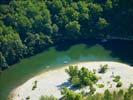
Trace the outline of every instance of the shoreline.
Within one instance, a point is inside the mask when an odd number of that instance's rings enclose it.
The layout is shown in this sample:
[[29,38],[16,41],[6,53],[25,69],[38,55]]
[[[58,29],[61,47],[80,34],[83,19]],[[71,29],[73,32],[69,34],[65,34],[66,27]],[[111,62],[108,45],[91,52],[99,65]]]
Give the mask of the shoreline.
[[[21,100],[23,98],[24,100],[27,96],[31,96],[29,97],[33,99],[31,100],[38,100],[41,95],[49,95],[47,96],[53,95],[58,98],[62,97],[61,96],[60,91],[60,87],[63,83],[67,82],[67,81],[69,77],[65,71],[64,69],[68,68],[69,65],[77,65],[79,69],[82,67],[86,67],[90,70],[96,69],[97,70],[100,66],[101,65],[108,64],[109,68],[109,72],[108,70],[106,74],[105,72],[105,75],[101,75],[102,79],[98,81],[98,83],[102,83],[106,85],[105,86],[102,90],[102,88],[97,88],[96,91],[102,93],[106,88],[110,88],[107,86],[106,87],[107,83],[105,82],[110,81],[113,87],[108,90],[116,90],[115,86],[116,84],[114,83],[113,85],[111,78],[109,78],[112,71],[113,70],[116,75],[119,74],[120,74],[122,80],[123,86],[121,88],[125,89],[128,88],[129,84],[132,83],[133,83],[133,77],[131,77],[131,75],[133,76],[133,67],[130,66],[122,63],[109,61],[93,61],[91,62],[83,62],[71,64],[67,64],[61,68],[49,69],[48,71],[44,71],[44,73],[42,73],[42,72],[35,76],[36,77],[31,78],[27,81],[21,85],[17,87],[10,92],[9,97],[12,100]],[[32,90],[32,88],[35,80],[36,82],[37,80],[37,88],[34,90]]]

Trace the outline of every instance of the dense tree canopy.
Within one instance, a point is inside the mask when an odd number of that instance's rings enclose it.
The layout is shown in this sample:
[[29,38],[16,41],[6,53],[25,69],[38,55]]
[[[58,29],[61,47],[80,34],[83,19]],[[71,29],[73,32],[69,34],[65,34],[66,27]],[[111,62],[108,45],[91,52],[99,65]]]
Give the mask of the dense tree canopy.
[[64,41],[69,41],[73,40],[77,41],[81,39],[98,38],[105,38],[108,36],[115,36],[120,37],[133,38],[133,27],[132,29],[133,24],[132,20],[133,16],[133,1],[131,0],[128,1],[124,0],[38,0],[1,0],[0,3],[0,55],[1,61],[0,66],[2,69],[6,67],[19,61],[24,57],[30,56],[42,51],[52,45]]

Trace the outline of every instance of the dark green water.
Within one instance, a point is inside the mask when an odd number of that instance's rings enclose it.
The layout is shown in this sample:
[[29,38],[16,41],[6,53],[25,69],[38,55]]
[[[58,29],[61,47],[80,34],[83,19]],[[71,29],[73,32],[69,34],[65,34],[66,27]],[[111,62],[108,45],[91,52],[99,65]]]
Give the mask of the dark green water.
[[[79,44],[71,47],[67,50],[63,51],[58,51],[54,48],[50,48],[50,49],[44,52],[37,55],[23,60],[19,63],[15,65],[11,66],[12,67],[6,70],[0,74],[0,100],[6,100],[7,97],[10,91],[17,86],[23,83],[31,77],[43,71],[45,71],[51,68],[55,68],[60,67],[66,64],[63,64],[64,61],[69,61],[67,62],[72,63],[86,61],[105,61],[103,60],[110,61],[119,61],[119,57],[112,57],[112,51],[105,49],[103,46],[96,44],[92,46],[90,46],[83,44]],[[47,67],[50,66],[49,68]]]

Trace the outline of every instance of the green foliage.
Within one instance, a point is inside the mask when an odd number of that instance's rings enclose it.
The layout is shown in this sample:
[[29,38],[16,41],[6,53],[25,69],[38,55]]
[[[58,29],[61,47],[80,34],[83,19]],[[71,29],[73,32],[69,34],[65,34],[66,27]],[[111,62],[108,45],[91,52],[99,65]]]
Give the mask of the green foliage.
[[113,8],[113,4],[112,0],[107,0],[104,6],[106,10],[112,9]]
[[53,43],[49,37],[50,36],[45,35],[42,33],[35,34],[29,33],[27,33],[27,37],[24,41],[25,43],[28,47],[28,51],[29,55],[33,55],[34,53],[42,51],[48,47],[49,45],[53,44]]
[[104,86],[104,84],[98,84],[96,85],[100,88],[103,88]]
[[47,3],[50,10],[53,15],[57,14],[63,9],[63,5],[61,1],[62,0],[55,0],[52,2],[48,1]]
[[97,93],[93,95],[87,95],[86,99],[84,100],[103,100],[103,95],[98,93]]
[[[65,87],[63,88],[61,92],[63,96],[64,97],[60,99],[63,100],[132,100],[133,98],[133,85],[131,84],[129,88],[127,89],[129,90],[125,90],[125,91],[121,89],[119,91],[115,91],[111,92],[109,90],[105,90],[103,94],[96,93],[94,94],[91,92],[89,94],[84,93],[80,92],[82,93],[78,92],[78,93],[73,91],[73,90],[68,89]],[[93,88],[90,90],[92,91],[93,89],[95,92],[95,88],[94,90],[93,87],[90,88]]]
[[127,92],[126,92],[124,96],[124,100],[132,100],[133,98],[133,84],[131,84],[130,87],[129,87]]
[[100,65],[99,73],[105,73],[107,71],[108,67],[107,63],[106,65],[102,65],[104,66]]
[[78,93],[76,93],[73,91],[66,88],[63,88],[63,90],[61,92],[63,96],[63,99],[61,100],[83,100],[83,98],[82,94]]
[[75,33],[79,32],[80,30],[80,26],[77,21],[72,21],[74,22],[70,22],[65,26],[68,31],[69,32],[71,32],[69,34],[74,32]]
[[75,86],[79,86],[80,84],[80,78],[77,76],[73,76],[72,81],[71,79],[71,83]]
[[77,76],[78,72],[78,67],[76,66],[69,66],[69,69],[65,69],[66,73],[68,73],[70,77],[70,79],[71,81],[74,76]]
[[103,11],[103,9],[100,4],[89,3],[89,8],[91,13],[98,15]]
[[112,100],[112,95],[109,90],[105,90],[104,95],[104,100]]
[[53,96],[41,96],[39,100],[57,100],[57,98]]
[[70,21],[78,20],[79,14],[73,7],[67,7],[65,10],[65,14],[69,20]]
[[124,100],[124,91],[121,89],[120,89],[117,94],[118,95],[114,97],[116,97],[116,100],[120,99],[118,100]]
[[73,86],[79,86],[77,87],[87,86],[90,85],[88,86],[92,85],[98,81],[98,77],[92,72],[87,69],[88,68],[83,67],[79,70],[78,71],[77,66],[69,66],[69,69],[66,69],[66,72],[69,74],[70,78],[70,82],[71,82]]
[[99,18],[98,23],[97,21],[98,29],[100,29],[101,30],[107,27],[108,26],[108,22],[103,18]]
[[8,66],[4,57],[0,51],[0,69],[2,69],[8,67]]
[[117,82],[116,88],[117,87],[121,87],[122,86],[122,82]]
[[[104,92],[104,94],[99,94],[99,95],[96,94],[92,96],[92,95],[90,95],[88,96],[89,99],[86,100],[132,100],[133,99],[133,86],[131,84],[130,87],[128,88],[128,90],[126,90],[126,92],[124,90],[121,89],[118,92],[115,91],[112,93],[107,90]],[[97,97],[99,97],[97,98]],[[90,99],[91,98],[91,99]]]
[[[24,45],[23,45],[19,35],[16,31],[14,31],[12,27],[7,27],[2,23],[0,23],[1,25],[1,30],[0,41],[0,45],[1,47],[0,52],[2,52],[1,56],[3,61],[0,63],[5,63],[5,64],[1,66],[6,67],[7,64],[12,64],[20,60],[23,56],[23,52],[25,48],[24,49]],[[2,57],[3,56],[5,57]]]
[[117,92],[115,91],[114,90],[112,94],[109,90],[104,90],[106,91],[102,94],[98,94],[98,93],[92,95],[92,94],[87,95],[85,100],[132,100],[133,98],[133,93],[132,95],[133,91],[133,88],[132,90],[129,86],[129,88],[125,93],[122,89]]
[[119,75],[112,77],[114,78],[113,81],[115,82],[119,82],[120,80],[120,76]]
[[93,86],[94,85],[90,85],[90,90],[89,94],[94,94],[96,90]]
[[92,72],[87,69],[88,68],[82,67],[80,71],[79,69],[79,76],[81,80],[81,85],[86,85],[84,86],[88,85],[91,85],[97,82],[98,81],[98,77]]

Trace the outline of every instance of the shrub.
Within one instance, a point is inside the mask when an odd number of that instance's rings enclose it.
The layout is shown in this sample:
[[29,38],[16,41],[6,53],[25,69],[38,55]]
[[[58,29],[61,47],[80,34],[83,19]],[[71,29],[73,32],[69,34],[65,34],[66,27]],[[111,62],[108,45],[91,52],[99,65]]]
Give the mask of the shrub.
[[128,90],[132,90],[133,92],[133,84],[131,83]]
[[133,85],[130,85],[130,86],[127,91],[125,91],[121,89],[118,91],[114,91],[110,92],[109,90],[105,90],[103,94],[99,94],[99,93],[94,94],[95,90],[96,89],[92,87],[94,86],[90,86],[90,92],[88,93],[80,92],[82,93],[75,93],[75,92],[71,90],[66,88],[67,87],[63,88],[63,91],[61,92],[63,96],[64,97],[60,99],[63,100],[133,100]]
[[109,90],[105,90],[104,95],[104,99],[102,100],[112,100],[113,98],[113,97]]
[[133,84],[131,84],[129,88],[128,87],[128,91],[125,93],[124,97],[124,100],[133,100]]
[[116,86],[117,87],[121,87],[122,86],[122,82],[118,82]]
[[30,98],[30,96],[26,97],[26,100],[29,100]]
[[104,84],[97,84],[99,88],[103,88],[104,86]]
[[41,96],[39,100],[56,100],[58,99],[53,96]]
[[34,89],[37,88],[37,81],[34,81],[34,83],[32,89],[32,90],[36,90]]
[[70,77],[69,81],[70,81],[72,85],[78,87],[76,86],[80,87],[85,86],[89,86],[97,82],[98,81],[98,77],[95,75],[96,74],[92,72],[87,69],[88,68],[83,67],[79,70],[78,71],[77,66],[69,66],[69,69],[66,69],[66,71],[69,75]]
[[90,86],[90,90],[89,94],[94,94],[96,90],[93,86]]
[[32,90],[34,90],[38,87],[36,85],[33,85]]
[[103,95],[98,93],[97,93],[93,95],[90,94],[86,96],[88,97],[84,100],[103,100]]
[[117,94],[119,96],[123,95],[124,93],[125,92],[121,89],[120,89]]
[[78,70],[77,66],[69,66],[69,68],[64,70],[66,71],[65,72],[70,76],[70,80],[75,76],[78,74]]
[[82,67],[80,71],[79,69],[79,74],[78,75],[81,81],[81,85],[85,85],[85,86],[89,85],[89,86],[97,82],[98,81],[98,77],[92,72],[87,69],[88,68]]
[[119,82],[120,80],[120,76],[118,75],[114,77],[113,81],[115,82]]
[[123,100],[124,98],[124,91],[121,89],[120,89],[117,94],[117,100]]
[[130,97],[130,96],[127,91],[124,96],[124,100],[131,100]]
[[66,87],[62,89],[61,93],[63,96],[62,100],[83,100],[83,97],[81,93],[76,93],[73,91],[69,89],[67,89]]
[[108,67],[107,63],[106,65],[102,65],[104,66],[100,65],[99,73],[105,73],[107,71]]

